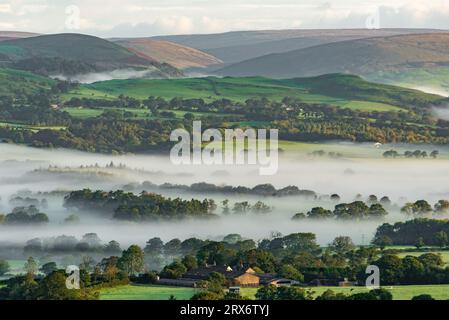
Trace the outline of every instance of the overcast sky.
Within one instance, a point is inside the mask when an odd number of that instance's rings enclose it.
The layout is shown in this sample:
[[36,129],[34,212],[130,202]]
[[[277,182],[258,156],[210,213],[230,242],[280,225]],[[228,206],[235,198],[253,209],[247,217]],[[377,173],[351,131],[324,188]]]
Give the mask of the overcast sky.
[[0,0],[0,30],[14,30],[44,33],[77,32],[103,36],[147,36],[167,34],[211,33],[239,30],[276,29],[295,28],[362,28],[368,27],[432,28],[449,29],[449,0],[334,0],[330,1],[310,0]]

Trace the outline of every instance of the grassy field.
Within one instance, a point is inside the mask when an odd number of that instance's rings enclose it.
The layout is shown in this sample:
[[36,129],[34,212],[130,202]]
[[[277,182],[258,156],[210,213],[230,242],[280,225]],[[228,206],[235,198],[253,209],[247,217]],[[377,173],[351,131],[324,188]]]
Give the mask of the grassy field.
[[177,300],[188,300],[196,291],[196,289],[192,288],[171,287],[165,286],[154,286],[132,285],[126,285],[113,288],[105,288],[100,291],[100,299],[103,300],[168,300],[172,294]]
[[41,90],[46,90],[50,89],[52,85],[56,83],[55,81],[49,78],[44,77],[28,72],[24,71],[0,68],[0,96],[15,96],[15,95],[23,92],[30,93],[36,93]]
[[[85,119],[99,116],[108,110],[111,110],[131,113],[132,115],[131,119],[167,119],[159,116],[157,117],[153,117],[150,110],[146,109],[126,108],[85,108],[71,107],[67,107],[62,110],[68,112],[71,116],[82,119]],[[165,111],[174,113],[176,118],[179,119],[183,118],[186,113],[190,113],[199,119],[206,116],[220,116],[233,115],[231,114],[216,113],[206,112],[191,112],[176,110],[165,110]]]
[[[140,286],[129,285],[113,288],[102,289],[100,292],[100,300],[168,300],[172,294],[179,300],[187,300],[197,291],[192,288],[186,288],[162,286]],[[383,287],[392,293],[394,300],[409,300],[416,295],[425,294],[431,294],[435,299],[442,300],[449,300],[449,285],[429,285],[427,286],[403,286]],[[337,293],[351,294],[369,291],[364,287],[314,287],[305,289],[312,291],[314,296],[317,296],[329,289]],[[242,295],[249,298],[254,299],[257,288],[242,288]]]
[[[293,97],[309,103],[325,103],[357,110],[386,111],[397,111],[401,109],[390,96],[382,98],[382,88],[390,94],[391,88],[380,85],[374,84],[378,96],[363,94],[357,95],[358,87],[363,93],[367,91],[367,84],[362,80],[353,80],[354,90],[350,97],[337,93],[320,93],[321,88],[308,86],[306,81],[284,80],[271,79],[260,77],[248,77],[238,78],[228,77],[222,78],[207,77],[203,78],[167,79],[133,79],[104,81],[82,86],[62,96],[63,101],[73,97],[107,99],[117,97],[121,94],[140,99],[145,99],[151,96],[162,97],[166,99],[181,97],[186,99],[193,98],[201,98],[207,101],[225,98],[242,102],[250,98],[258,98],[265,97],[271,100],[279,101],[286,97]],[[400,91],[405,89],[395,88]],[[435,97],[425,96],[431,99]]]
[[[449,300],[449,285],[425,285],[423,286],[401,286],[383,287],[392,293],[394,300],[409,300],[413,297],[417,295],[424,294],[429,294],[436,299],[441,300]],[[312,291],[314,296],[318,296],[327,290],[331,290],[337,293],[343,293],[349,295],[349,294],[360,293],[370,291],[364,287],[314,287],[305,289]],[[242,288],[242,295],[253,299],[257,290],[256,288]]]
[[440,66],[435,68],[421,68],[411,69],[406,71],[402,70],[399,72],[385,72],[379,75],[370,75],[369,78],[374,81],[381,81],[390,83],[396,85],[413,88],[446,96],[449,96],[449,67],[442,67]]
[[81,119],[85,119],[99,116],[105,112],[101,109],[83,108],[70,107],[66,107],[68,108],[63,108],[62,110],[67,112],[73,117]]
[[37,126],[25,124],[9,122],[1,122],[0,120],[0,127],[20,128],[23,129],[30,130],[34,132],[36,132],[40,130],[48,129],[53,130],[62,130],[66,129],[66,127],[60,126]]

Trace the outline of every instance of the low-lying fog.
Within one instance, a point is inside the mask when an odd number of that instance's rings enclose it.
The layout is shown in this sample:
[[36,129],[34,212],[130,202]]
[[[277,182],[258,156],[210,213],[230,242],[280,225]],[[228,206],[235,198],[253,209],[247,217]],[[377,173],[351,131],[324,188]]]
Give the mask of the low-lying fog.
[[[252,187],[257,184],[270,183],[278,188],[293,185],[325,195],[336,193],[340,195],[343,201],[353,201],[356,195],[361,194],[365,200],[369,195],[388,196],[396,204],[401,205],[405,202],[425,199],[432,204],[438,200],[449,198],[449,160],[439,159],[348,159],[312,158],[306,155],[280,154],[278,174],[271,176],[259,176],[258,166],[178,166],[171,164],[169,156],[139,155],[125,155],[119,156],[92,154],[65,150],[49,150],[4,144],[0,144],[0,194],[2,198],[0,212],[9,213],[13,206],[8,202],[11,196],[24,189],[32,191],[76,190],[88,187],[94,189],[115,190],[127,183],[149,181],[158,184],[168,183],[188,185],[199,182]],[[320,244],[327,244],[338,235],[350,235],[355,242],[368,244],[376,228],[382,222],[332,222],[292,221],[291,217],[298,212],[306,212],[313,207],[320,206],[332,209],[335,204],[328,201],[304,200],[297,197],[271,197],[259,198],[252,196],[204,195],[197,193],[183,193],[171,190],[164,192],[166,196],[189,198],[213,198],[218,202],[227,198],[232,202],[247,200],[252,204],[259,200],[274,207],[273,212],[259,215],[251,214],[241,216],[232,214],[213,221],[192,221],[138,224],[113,221],[84,213],[79,215],[81,222],[76,225],[66,225],[62,221],[73,212],[62,208],[62,198],[48,198],[49,208],[41,210],[50,216],[50,224],[42,227],[2,227],[0,234],[0,242],[23,243],[32,238],[54,236],[65,234],[80,237],[85,233],[94,232],[104,241],[117,240],[124,246],[133,243],[143,245],[149,238],[158,237],[167,240],[174,238],[185,239],[192,236],[216,239],[230,233],[239,233],[244,237],[260,239],[268,236],[274,231],[286,234],[297,232],[316,232]],[[393,222],[405,219],[397,210],[393,210],[385,221]],[[105,166],[112,162],[116,165],[125,164],[126,168],[108,170]],[[97,165],[97,167],[76,171],[76,167]],[[50,165],[59,167],[56,171],[48,169]],[[379,150],[380,155],[385,150]]]
[[128,69],[117,69],[112,71],[102,72],[97,72],[93,73],[81,74],[71,76],[59,75],[53,75],[52,78],[63,80],[67,80],[80,83],[86,84],[90,84],[95,82],[113,80],[119,80],[141,78],[150,77],[154,77],[155,69],[140,70]]

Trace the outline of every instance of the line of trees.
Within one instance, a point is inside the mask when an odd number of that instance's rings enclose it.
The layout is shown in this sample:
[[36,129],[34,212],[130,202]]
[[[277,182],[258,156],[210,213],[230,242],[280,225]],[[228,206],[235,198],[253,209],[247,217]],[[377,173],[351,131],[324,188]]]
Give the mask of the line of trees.
[[292,218],[293,220],[312,219],[329,219],[352,220],[380,219],[384,217],[389,214],[380,203],[374,203],[369,206],[363,201],[355,201],[351,203],[342,203],[336,205],[333,211],[326,209],[322,207],[315,207],[306,213],[299,213],[295,214]]
[[383,247],[391,245],[411,245],[416,246],[419,248],[427,245],[444,247],[449,244],[448,236],[449,232],[449,221],[423,218],[419,218],[411,220],[392,224],[388,223],[383,224],[377,228],[373,243]]
[[11,213],[5,215],[0,213],[0,225],[13,225],[44,224],[49,222],[49,218],[46,214],[41,212],[33,205],[26,207],[17,207],[13,209]]
[[217,207],[213,199],[205,199],[201,201],[196,199],[188,200],[166,198],[158,194],[143,192],[139,195],[131,193],[127,193],[121,190],[107,192],[98,190],[93,192],[89,189],[74,191],[67,195],[64,200],[64,206],[70,209],[74,208],[84,211],[94,211],[108,213],[113,213],[113,218],[118,220],[141,221],[148,221],[162,219],[203,218],[213,218],[217,216],[213,214]]
[[430,157],[434,159],[438,158],[439,152],[438,150],[432,150],[429,155],[426,151],[417,150],[413,151],[405,151],[402,155],[398,152],[394,150],[388,150],[383,153],[383,157],[386,158],[397,158],[401,156],[407,158],[426,158]]

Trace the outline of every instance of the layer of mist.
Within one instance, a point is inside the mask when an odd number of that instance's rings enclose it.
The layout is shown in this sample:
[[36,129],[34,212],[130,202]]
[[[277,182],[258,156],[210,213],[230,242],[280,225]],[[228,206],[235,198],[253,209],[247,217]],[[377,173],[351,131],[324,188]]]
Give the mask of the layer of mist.
[[449,121],[449,106],[445,107],[436,107],[432,108],[433,113],[439,118],[443,120]]
[[136,70],[127,68],[129,69],[119,69],[111,71],[94,73],[80,74],[72,76],[60,75],[53,75],[52,78],[69,81],[81,83],[88,84],[101,81],[105,81],[117,79],[119,80],[141,78],[145,78],[154,76],[154,70],[149,69],[147,70]]
[[[44,198],[48,201],[48,208],[42,209],[50,218],[49,225],[38,227],[1,227],[0,243],[24,243],[31,238],[57,236],[63,234],[80,237],[87,233],[97,233],[103,241],[117,240],[124,246],[134,243],[142,245],[150,238],[157,237],[167,240],[174,238],[184,239],[192,237],[217,239],[229,233],[239,233],[246,238],[261,239],[267,237],[274,231],[286,234],[297,232],[316,232],[319,244],[326,244],[339,235],[350,235],[357,244],[368,244],[381,221],[358,222],[310,221],[292,221],[291,217],[298,212],[307,212],[313,207],[322,206],[331,210],[336,204],[330,201],[305,199],[298,197],[262,197],[243,195],[201,194],[169,190],[162,192],[165,196],[189,199],[212,198],[218,203],[227,198],[232,203],[242,201],[253,203],[260,200],[274,208],[272,212],[265,214],[227,215],[213,221],[188,220],[180,222],[165,222],[140,224],[113,220],[94,213],[72,211],[63,207],[63,195],[51,196],[41,193],[59,190],[72,191],[86,188],[106,190],[118,190],[128,183],[141,183],[147,180],[157,184],[167,183],[188,185],[203,182],[224,185],[252,187],[259,184],[270,183],[277,188],[294,185],[302,189],[313,190],[320,195],[339,194],[342,202],[354,201],[356,195],[361,194],[365,200],[369,195],[388,196],[398,207],[406,202],[424,199],[433,204],[436,200],[449,198],[449,188],[447,183],[449,176],[448,159],[346,159],[314,158],[298,154],[280,154],[278,174],[271,176],[259,176],[258,166],[181,166],[173,165],[167,156],[143,155],[108,155],[92,154],[75,151],[38,149],[0,143],[0,187],[1,203],[0,212],[8,213],[14,206],[9,202],[10,198],[27,190],[31,197]],[[392,210],[384,222],[393,222],[406,219],[398,210]],[[81,221],[75,225],[64,223],[65,218],[72,214],[78,215]],[[220,207],[216,213],[222,214]],[[116,166],[110,167],[112,161]]]

